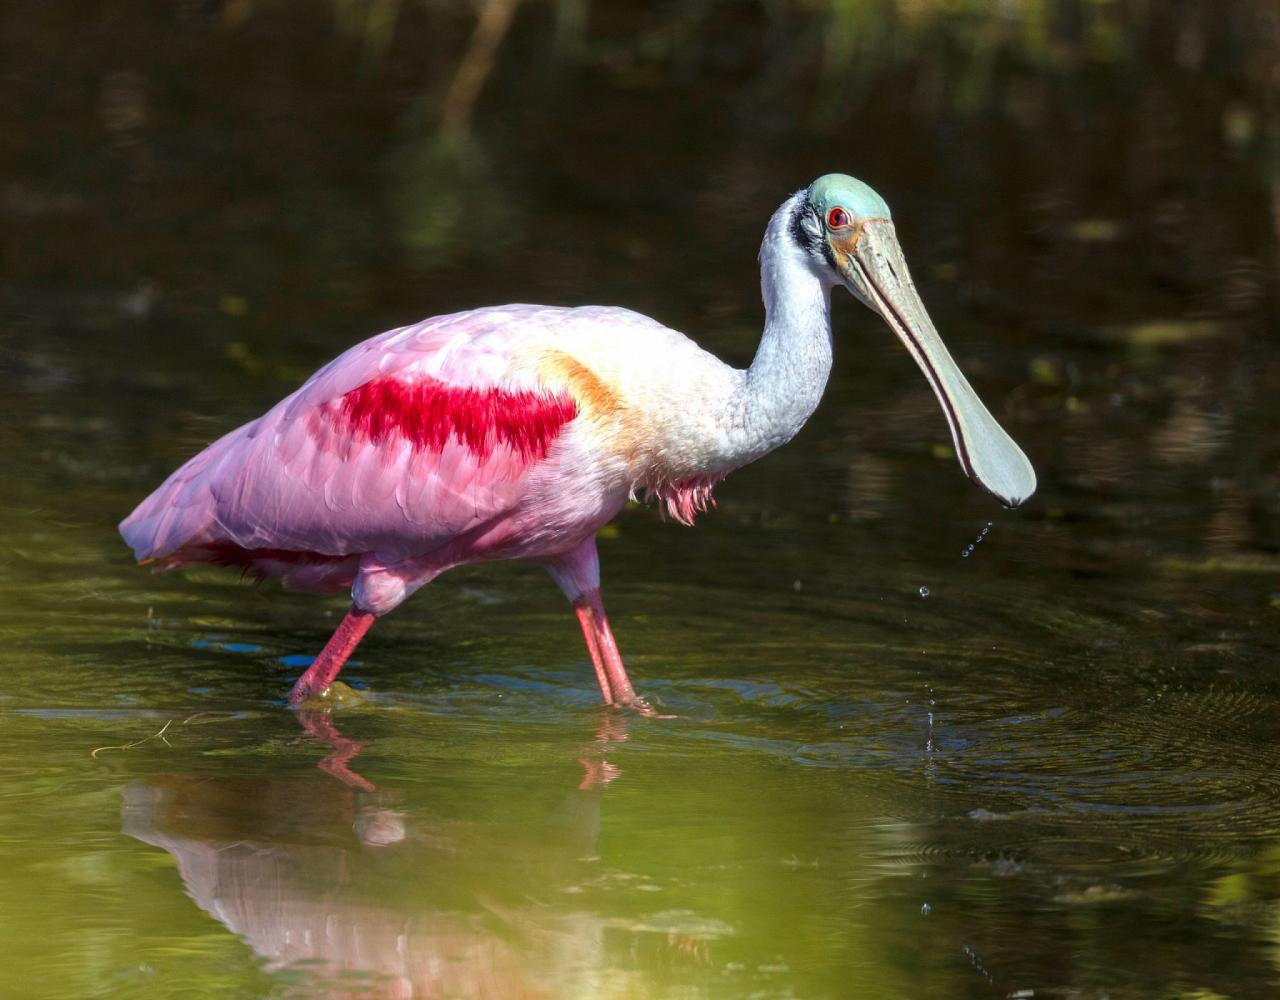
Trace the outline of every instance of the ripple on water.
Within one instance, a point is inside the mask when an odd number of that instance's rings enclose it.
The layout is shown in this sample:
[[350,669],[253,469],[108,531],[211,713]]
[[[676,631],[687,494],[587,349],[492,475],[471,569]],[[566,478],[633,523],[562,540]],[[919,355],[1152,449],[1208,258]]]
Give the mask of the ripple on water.
[[[1105,696],[1090,706],[1036,717],[1010,716],[987,723],[971,714],[939,713],[930,765],[945,800],[958,800],[946,824],[928,824],[925,829],[940,839],[907,847],[898,858],[922,860],[942,852],[983,858],[1002,851],[1020,853],[1030,861],[1054,866],[1115,864],[1118,871],[1143,872],[1189,861],[1213,863],[1246,855],[1271,842],[1280,823],[1280,752],[1274,740],[1275,711],[1265,691],[1219,684],[1201,690],[1164,688],[1118,704]],[[957,729],[964,738],[948,737]]]

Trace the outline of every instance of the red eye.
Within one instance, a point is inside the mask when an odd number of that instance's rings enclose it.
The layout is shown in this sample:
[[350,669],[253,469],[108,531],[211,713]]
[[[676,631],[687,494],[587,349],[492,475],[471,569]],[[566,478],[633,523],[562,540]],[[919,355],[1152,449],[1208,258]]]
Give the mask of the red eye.
[[827,224],[830,229],[837,229],[846,227],[851,224],[851,219],[848,213],[842,208],[837,207],[830,210],[827,217]]

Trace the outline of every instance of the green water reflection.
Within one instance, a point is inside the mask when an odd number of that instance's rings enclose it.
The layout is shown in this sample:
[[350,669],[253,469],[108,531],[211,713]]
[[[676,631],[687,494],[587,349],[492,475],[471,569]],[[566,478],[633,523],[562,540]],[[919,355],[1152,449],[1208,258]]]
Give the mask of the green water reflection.
[[[1280,985],[1280,374],[1277,235],[1280,231],[1280,26],[1273,4],[1087,2],[522,3],[468,4],[228,2],[19,6],[0,14],[0,247],[0,454],[0,941],[6,952],[2,997],[1266,997]],[[829,169],[862,175],[887,195],[929,308],[972,381],[1036,464],[1042,490],[1025,511],[1002,512],[959,475],[933,396],[887,330],[847,297],[836,302],[837,369],[825,404],[793,445],[724,483],[718,508],[691,531],[630,508],[600,544],[612,618],[636,686],[672,719],[631,718],[602,710],[573,616],[540,570],[505,566],[450,573],[373,631],[348,677],[364,700],[326,716],[294,716],[280,700],[345,603],[243,584],[231,573],[152,576],[132,566],[113,525],[181,459],[277,399],[359,337],[429,314],[498,301],[607,302],[654,314],[739,364],[749,359],[760,322],[754,255],[767,215],[788,192]]]

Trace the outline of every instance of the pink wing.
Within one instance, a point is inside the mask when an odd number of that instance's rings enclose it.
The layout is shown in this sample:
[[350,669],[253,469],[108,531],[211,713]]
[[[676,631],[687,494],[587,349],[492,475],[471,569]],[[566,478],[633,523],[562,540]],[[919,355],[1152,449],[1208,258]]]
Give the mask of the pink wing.
[[[312,565],[317,584],[344,584],[355,566],[352,556],[373,551],[387,561],[423,554],[519,506],[530,474],[577,411],[572,396],[542,386],[531,372],[512,371],[513,358],[543,342],[565,311],[531,306],[507,306],[440,317],[371,338],[342,354],[262,417],[227,434],[181,467],[121,524],[121,532],[140,560],[157,559],[170,566],[192,560],[241,563],[273,574]],[[342,579],[326,580],[327,565]]]

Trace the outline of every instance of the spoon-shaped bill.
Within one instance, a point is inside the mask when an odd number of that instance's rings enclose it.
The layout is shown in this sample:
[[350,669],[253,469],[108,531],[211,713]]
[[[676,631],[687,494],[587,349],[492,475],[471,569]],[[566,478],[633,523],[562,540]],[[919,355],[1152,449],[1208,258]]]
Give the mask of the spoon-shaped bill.
[[892,222],[886,218],[865,221],[847,253],[839,254],[842,274],[855,295],[884,318],[917,362],[935,392],[949,424],[958,457],[965,474],[1008,507],[1017,507],[1033,494],[1036,488],[1035,472],[1024,453],[990,414],[952,359],[928,315],[909,274]]

